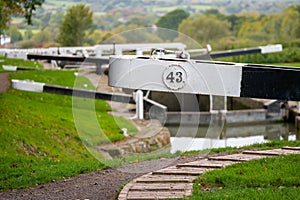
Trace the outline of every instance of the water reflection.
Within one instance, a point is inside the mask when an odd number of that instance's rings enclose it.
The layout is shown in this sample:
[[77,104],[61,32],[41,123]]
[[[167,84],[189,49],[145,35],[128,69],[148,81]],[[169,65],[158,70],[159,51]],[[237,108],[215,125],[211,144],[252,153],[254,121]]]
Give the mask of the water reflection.
[[288,141],[300,140],[300,134],[298,133],[296,134],[295,128],[293,124],[274,123],[272,124],[266,124],[244,125],[228,126],[219,130],[217,134],[208,134],[212,130],[207,126],[202,126],[198,127],[192,126],[170,126],[168,127],[171,133],[171,153],[174,153],[178,151],[185,152],[183,151],[199,150],[215,148],[226,147],[239,147],[253,144],[258,143],[262,143],[267,142],[273,140],[290,140]]

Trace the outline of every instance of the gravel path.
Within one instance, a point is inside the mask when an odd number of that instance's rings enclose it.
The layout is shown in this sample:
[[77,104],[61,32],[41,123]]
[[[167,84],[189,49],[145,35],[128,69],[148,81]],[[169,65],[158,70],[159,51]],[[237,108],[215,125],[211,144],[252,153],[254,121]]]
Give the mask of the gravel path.
[[[122,184],[129,182],[135,178],[151,171],[157,170],[165,167],[196,160],[201,156],[199,155],[191,155],[189,156],[182,156],[170,159],[165,158],[154,160],[135,163],[116,168],[110,168],[89,173],[79,175],[75,177],[59,181],[55,181],[27,189],[14,190],[0,193],[0,199],[47,199],[91,199],[104,200],[117,198],[118,190]],[[8,73],[0,73],[0,92],[6,92],[10,86],[9,75]]]
[[[190,155],[188,156],[182,156],[174,158],[165,158],[154,160],[135,163],[116,168],[112,168],[79,175],[75,177],[53,182],[27,189],[14,190],[7,192],[0,193],[0,199],[33,199],[37,200],[46,199],[91,199],[101,200],[116,199],[120,186],[132,180],[137,177],[147,173],[148,172],[160,169],[166,167],[166,163],[170,165],[167,166],[193,161],[199,159],[200,155]],[[138,173],[130,173],[132,172],[140,172]]]

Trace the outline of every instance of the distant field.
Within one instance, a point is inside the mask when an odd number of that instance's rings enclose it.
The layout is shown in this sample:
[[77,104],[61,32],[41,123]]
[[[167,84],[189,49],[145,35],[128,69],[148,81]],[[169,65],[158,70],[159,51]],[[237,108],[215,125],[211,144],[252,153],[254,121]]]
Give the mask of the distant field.
[[152,10],[155,12],[169,12],[176,9],[187,9],[188,7],[196,10],[196,13],[200,11],[203,11],[211,8],[211,6],[197,5],[193,5],[191,6],[179,6],[163,7],[154,7]]
[[47,5],[55,5],[57,7],[65,6],[69,7],[75,4],[80,3],[80,2],[69,1],[63,0],[65,1],[55,0],[48,0],[44,3],[46,4],[43,4],[43,7]]
[[[42,8],[48,11],[52,10],[54,11],[61,10],[65,10],[65,11],[70,7],[76,4],[80,3],[81,2],[68,1],[52,0],[47,0],[42,6]],[[87,5],[90,5],[88,4],[84,3]]]
[[[25,32],[29,30],[30,29],[19,29],[19,30],[24,37]],[[37,29],[32,29],[34,30],[31,30],[33,34],[35,34],[39,32],[41,30]]]

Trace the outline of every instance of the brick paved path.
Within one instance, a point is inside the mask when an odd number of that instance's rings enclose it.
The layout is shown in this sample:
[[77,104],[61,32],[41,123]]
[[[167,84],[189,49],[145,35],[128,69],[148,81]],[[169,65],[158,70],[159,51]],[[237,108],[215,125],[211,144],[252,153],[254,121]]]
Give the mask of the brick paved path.
[[123,200],[163,199],[174,198],[184,198],[192,195],[193,189],[193,183],[199,175],[205,173],[206,171],[218,168],[222,168],[235,163],[245,162],[250,160],[263,158],[273,156],[277,156],[291,154],[300,154],[300,147],[284,147],[280,149],[257,151],[245,151],[239,154],[235,154],[223,156],[219,156],[206,158],[202,158],[196,161],[180,164],[156,171],[150,173],[137,178],[126,185],[120,193],[118,199]]

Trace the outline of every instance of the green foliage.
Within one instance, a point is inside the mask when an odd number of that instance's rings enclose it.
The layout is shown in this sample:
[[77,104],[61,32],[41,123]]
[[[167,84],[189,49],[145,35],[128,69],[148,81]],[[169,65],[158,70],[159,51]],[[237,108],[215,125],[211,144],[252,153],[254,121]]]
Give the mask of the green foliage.
[[229,36],[230,34],[230,25],[228,21],[218,19],[216,16],[212,15],[198,15],[184,20],[183,21],[179,26],[178,31],[187,35],[191,37],[201,44],[204,43],[209,43],[214,40],[220,39],[220,38]]
[[85,31],[90,28],[91,28],[93,22],[92,20],[93,12],[90,10],[91,9],[83,4],[76,4],[78,5],[73,6],[69,9],[64,17],[62,24],[60,28],[60,31],[58,39],[59,43],[63,46],[82,46],[84,41]]
[[[272,43],[283,43],[285,48],[293,45],[298,47],[300,35],[300,21],[295,19],[300,17],[299,5],[292,5],[280,13],[269,15],[261,15],[255,11],[246,11],[238,15],[226,15],[222,14],[217,10],[207,10],[204,15],[191,17],[183,21],[179,26],[179,31],[188,35],[204,46],[209,42],[212,46],[213,50],[219,50],[239,48],[266,45]],[[295,60],[289,61],[291,59],[286,59],[286,61],[282,61],[282,58],[287,55],[285,53],[280,60],[275,61],[274,55],[270,62],[296,62]],[[267,59],[262,63],[267,63],[269,59]]]
[[[178,29],[179,24],[185,19],[189,17],[189,13],[181,9],[177,9],[175,10],[170,12],[160,18],[156,24],[159,27],[173,30],[177,31]],[[169,37],[171,41],[175,39],[178,35],[175,31],[174,33],[176,34],[172,35],[168,35],[162,34],[164,33],[159,34],[162,39],[169,39]]]
[[86,36],[84,40],[85,42],[86,43],[90,45],[94,45],[99,44],[107,39],[112,36],[112,33],[104,31],[99,30],[95,30],[91,32]]
[[299,189],[300,181],[299,182],[300,171],[298,165],[300,161],[300,155],[286,155],[288,156],[283,156],[267,158],[257,160],[253,160],[245,163],[232,165],[220,170],[214,170],[201,175],[195,183],[193,196],[189,199],[296,199],[299,197],[300,187]]
[[52,35],[51,31],[47,28],[46,28],[42,30],[32,36],[31,40],[36,44],[45,43],[51,41],[52,37]]
[[[39,35],[37,41],[54,42],[60,42],[64,47],[63,41],[65,38],[69,46],[78,45],[94,45],[104,41],[112,35],[121,32],[118,30],[127,31],[132,28],[143,27],[148,27],[156,22],[160,27],[175,30],[166,35],[164,30],[157,33],[162,40],[158,40],[155,36],[153,40],[147,39],[147,41],[163,42],[174,41],[179,41],[183,38],[175,39],[180,22],[189,14],[196,16],[200,14],[217,18],[219,21],[224,22],[224,30],[211,31],[211,30],[206,31],[212,36],[207,40],[203,37],[205,30],[188,26],[181,28],[179,32],[186,33],[204,46],[209,42],[214,50],[220,50],[229,49],[233,46],[247,47],[273,43],[282,43],[288,41],[293,41],[300,38],[299,20],[294,20],[299,18],[299,5],[296,4],[297,0],[290,0],[286,2],[273,0],[262,3],[257,0],[247,3],[240,0],[230,2],[214,0],[209,2],[195,1],[188,3],[184,1],[166,1],[148,2],[126,1],[126,3],[118,0],[107,1],[85,0],[81,1],[85,5],[93,8],[95,14],[93,17],[94,24],[84,31],[80,26],[87,23],[77,23],[76,26],[84,33],[84,40],[77,39],[77,37],[83,38],[75,34],[74,28],[66,28],[67,33],[63,36],[58,37],[61,33],[64,11],[76,6],[77,0],[64,1],[50,0],[43,3],[43,8],[39,9],[35,16],[38,16],[31,21],[34,27],[30,28],[23,23],[21,18],[14,18],[14,23],[20,28],[24,30],[42,30],[46,29],[51,30],[50,38],[40,36],[45,35],[42,31]],[[23,48],[44,46],[43,42],[38,44],[34,39],[29,41],[27,35],[18,45]],[[93,31],[101,31],[108,34],[100,36]],[[86,34],[88,29],[92,30],[92,33]],[[213,7],[218,9],[209,9]],[[127,39],[122,38],[124,42]]]
[[22,40],[22,35],[20,31],[18,30],[17,26],[10,26],[9,31],[8,29],[8,34],[10,35],[12,43],[13,42],[17,42],[21,40]]
[[153,35],[153,29],[149,27],[149,28],[140,27],[137,25],[132,25],[128,26],[122,25],[115,29],[114,32],[119,34],[116,34],[104,41],[104,42],[108,44],[117,43],[123,44],[126,43],[160,43],[164,41],[156,35]]
[[5,1],[1,0],[0,3],[0,11],[1,9],[0,16],[0,32],[1,34],[5,28],[6,30],[9,21],[11,20],[11,16],[14,15],[21,15],[25,17],[27,21],[28,25],[32,23],[32,16],[37,7],[42,5],[44,2],[44,0],[29,0],[31,1],[25,0],[21,0]]
[[287,39],[295,39],[300,37],[300,21],[295,19],[300,17],[300,13],[296,6],[290,6],[282,12],[283,13],[264,16],[262,16],[256,19],[248,20],[243,24],[239,32],[237,37],[245,39],[247,38],[253,40],[257,42],[276,41],[283,41]]
[[23,39],[26,40],[30,40],[32,38],[33,34],[34,33],[30,30],[26,30],[24,33],[24,35]]
[[300,62],[300,49],[297,47],[286,47],[288,48],[284,48],[282,52],[269,54],[252,54],[240,56],[237,56],[225,59],[221,59],[223,60],[235,62],[250,63],[259,63],[263,64],[270,63],[289,63]]

